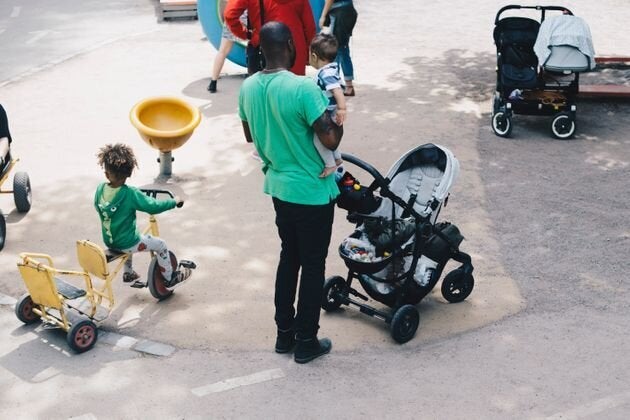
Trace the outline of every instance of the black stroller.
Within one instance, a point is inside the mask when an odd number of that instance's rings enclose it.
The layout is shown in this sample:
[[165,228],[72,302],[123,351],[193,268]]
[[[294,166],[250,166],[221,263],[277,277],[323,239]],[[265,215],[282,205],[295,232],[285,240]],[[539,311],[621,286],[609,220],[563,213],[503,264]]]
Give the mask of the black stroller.
[[[551,115],[551,132],[554,137],[560,139],[568,139],[574,136],[576,129],[576,98],[579,87],[579,73],[594,68],[594,60],[585,53],[592,51],[589,28],[581,19],[573,16],[568,8],[557,6],[531,6],[509,5],[500,9],[496,16],[493,36],[497,51],[497,79],[492,114],[492,128],[496,135],[503,137],[509,137],[512,131],[512,114],[541,115]],[[540,11],[540,21],[525,17],[500,17],[503,13],[512,9],[532,9]],[[544,21],[548,11],[561,12],[562,14]],[[538,62],[542,54],[544,61]],[[576,46],[575,39],[580,41]]]
[[[447,222],[435,223],[442,205],[447,203],[449,190],[459,171],[459,162],[447,148],[431,144],[425,144],[409,151],[398,160],[384,178],[373,166],[351,155],[342,154],[343,160],[353,164],[369,173],[375,180],[367,187],[363,186],[347,171],[339,182],[341,194],[337,202],[338,206],[348,211],[348,220],[356,225],[356,230],[339,246],[339,253],[349,270],[347,277],[333,276],[325,281],[322,308],[327,311],[337,310],[342,304],[358,306],[361,312],[381,319],[390,324],[391,335],[398,343],[405,343],[414,336],[419,324],[419,313],[415,306],[435,287],[447,262],[452,259],[461,263],[460,267],[450,272],[442,282],[442,294],[448,302],[460,302],[468,297],[474,286],[473,269],[470,256],[460,251],[459,246],[463,238],[456,226]],[[355,278],[370,297],[392,308],[392,313],[387,313],[354,299],[350,295],[367,302],[369,298],[351,287]],[[378,190],[380,197],[373,194]]]

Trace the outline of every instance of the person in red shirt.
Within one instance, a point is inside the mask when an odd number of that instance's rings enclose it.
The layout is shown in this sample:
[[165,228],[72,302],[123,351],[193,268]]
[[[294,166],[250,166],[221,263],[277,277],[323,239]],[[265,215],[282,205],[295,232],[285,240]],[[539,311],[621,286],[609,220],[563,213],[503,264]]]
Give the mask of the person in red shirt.
[[[291,31],[296,51],[295,61],[290,71],[297,75],[305,75],[305,69],[308,62],[308,47],[316,31],[314,19],[309,1],[305,0],[262,0],[264,10],[264,22],[278,21],[287,25]],[[259,33],[261,26],[260,4],[261,0],[228,0],[224,13],[224,21],[232,33],[239,38],[246,39],[254,46],[259,46]],[[240,22],[239,18],[246,9],[248,13],[250,30]]]

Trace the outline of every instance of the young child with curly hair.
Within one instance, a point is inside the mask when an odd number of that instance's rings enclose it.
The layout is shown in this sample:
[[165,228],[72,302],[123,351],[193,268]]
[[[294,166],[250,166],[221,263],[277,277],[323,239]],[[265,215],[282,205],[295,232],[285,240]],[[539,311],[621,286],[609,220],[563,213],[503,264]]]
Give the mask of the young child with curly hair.
[[[97,155],[98,163],[104,170],[108,182],[101,183],[97,188],[94,199],[94,204],[102,224],[102,236],[107,247],[129,254],[145,251],[152,251],[156,253],[158,266],[168,286],[181,282],[191,274],[189,268],[173,271],[167,246],[164,240],[154,236],[141,234],[136,225],[136,211],[140,211],[150,214],[157,214],[171,209],[184,202],[178,198],[163,200],[157,200],[144,194],[141,190],[135,187],[126,185],[126,181],[138,165],[132,149],[126,145],[119,143],[114,145],[109,144],[101,148]],[[123,281],[128,283],[139,279],[139,275],[132,268],[132,255],[130,255],[124,266]]]

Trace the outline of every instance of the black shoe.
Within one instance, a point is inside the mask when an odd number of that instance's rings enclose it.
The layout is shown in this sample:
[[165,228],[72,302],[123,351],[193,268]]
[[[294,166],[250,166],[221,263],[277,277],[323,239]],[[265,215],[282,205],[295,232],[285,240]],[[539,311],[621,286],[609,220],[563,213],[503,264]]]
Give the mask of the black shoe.
[[290,330],[284,331],[278,330],[275,348],[276,353],[282,353],[280,354],[287,353],[292,351],[296,343],[294,330]]
[[331,341],[327,338],[317,339],[318,338],[305,339],[307,340],[298,339],[294,355],[295,362],[302,364],[307,363],[321,356],[330,352],[332,345]]
[[207,90],[211,93],[215,93],[217,90],[217,81],[215,80],[211,80],[209,86],[208,84]]
[[189,268],[185,267],[181,267],[181,269],[173,272],[170,280],[164,282],[165,286],[167,287],[171,287],[177,284],[182,282],[188,278],[189,278],[192,272],[193,271]]

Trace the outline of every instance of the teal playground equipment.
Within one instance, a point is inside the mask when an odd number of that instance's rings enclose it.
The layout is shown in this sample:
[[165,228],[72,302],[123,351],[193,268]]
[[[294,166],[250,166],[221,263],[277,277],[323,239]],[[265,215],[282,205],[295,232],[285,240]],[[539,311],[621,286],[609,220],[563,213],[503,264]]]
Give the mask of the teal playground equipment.
[[[227,0],[198,0],[197,9],[198,16],[205,34],[210,43],[218,50],[221,40],[223,21],[223,13]],[[240,66],[246,67],[246,42],[236,42],[230,53],[228,54],[227,59]],[[309,0],[313,13],[316,25],[317,26],[325,0]]]

